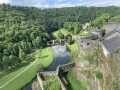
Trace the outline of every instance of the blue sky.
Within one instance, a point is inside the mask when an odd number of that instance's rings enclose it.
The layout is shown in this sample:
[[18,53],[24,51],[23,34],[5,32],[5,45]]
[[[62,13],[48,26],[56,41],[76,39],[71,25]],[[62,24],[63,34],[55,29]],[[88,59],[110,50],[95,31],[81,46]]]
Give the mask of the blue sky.
[[57,8],[62,7],[66,7],[81,6],[112,6],[112,5],[116,6],[120,6],[120,0],[0,0],[0,4],[4,3],[12,5],[27,6],[32,6],[40,8],[48,8],[59,7]]

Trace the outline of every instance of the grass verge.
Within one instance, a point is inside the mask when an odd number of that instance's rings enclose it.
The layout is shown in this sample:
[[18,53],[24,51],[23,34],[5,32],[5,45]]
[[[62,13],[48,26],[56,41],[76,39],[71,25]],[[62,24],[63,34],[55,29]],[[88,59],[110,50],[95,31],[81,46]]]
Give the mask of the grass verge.
[[68,83],[68,86],[69,90],[87,90],[83,84],[81,83],[80,82],[77,78],[72,72],[68,72],[68,73],[64,75]]

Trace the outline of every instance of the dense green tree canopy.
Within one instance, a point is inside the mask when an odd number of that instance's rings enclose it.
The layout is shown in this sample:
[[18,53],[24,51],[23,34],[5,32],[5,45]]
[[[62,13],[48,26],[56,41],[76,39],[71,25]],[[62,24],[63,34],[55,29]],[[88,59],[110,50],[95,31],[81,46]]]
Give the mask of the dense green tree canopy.
[[[85,7],[81,6],[77,7],[59,8],[40,9],[39,8],[31,7],[9,6],[11,5],[9,5],[1,4],[0,7],[0,68],[2,69],[5,67],[11,67],[15,65],[19,64],[23,61],[24,61],[25,56],[31,52],[31,49],[41,48],[39,47],[47,44],[47,40],[48,42],[51,38],[52,32],[64,27],[65,28],[69,31],[76,35],[77,34],[81,31],[82,27],[82,23],[83,24],[90,21],[92,26],[95,27],[93,26],[101,27],[103,22],[108,21],[118,21],[120,20],[120,16],[119,16],[116,15],[120,15],[120,7],[111,6],[109,7]],[[63,38],[63,35],[58,35],[62,38]],[[68,42],[72,41],[69,38]],[[12,60],[15,59],[16,61]],[[115,16],[117,16],[117,17],[113,17]],[[99,17],[101,18],[96,18]],[[91,20],[96,20],[94,21]]]

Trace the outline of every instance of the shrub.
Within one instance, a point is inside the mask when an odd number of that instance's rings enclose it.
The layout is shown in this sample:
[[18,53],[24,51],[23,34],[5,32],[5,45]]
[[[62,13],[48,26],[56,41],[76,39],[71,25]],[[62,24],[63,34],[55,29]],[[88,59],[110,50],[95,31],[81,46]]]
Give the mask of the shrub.
[[103,76],[102,72],[96,72],[96,78],[98,79],[102,79],[103,77]]
[[118,90],[117,82],[116,84],[115,81],[112,81],[112,84],[111,82],[113,90]]
[[64,34],[60,33],[59,32],[58,36],[60,39],[64,39]]
[[116,51],[115,49],[115,53],[119,53],[119,52],[118,48]]
[[95,48],[93,51],[93,55],[96,56],[98,56],[98,50]]
[[70,46],[72,43],[72,38],[70,37],[68,37],[67,42]]
[[44,70],[44,66],[41,64],[37,64],[35,70],[36,73],[42,72]]

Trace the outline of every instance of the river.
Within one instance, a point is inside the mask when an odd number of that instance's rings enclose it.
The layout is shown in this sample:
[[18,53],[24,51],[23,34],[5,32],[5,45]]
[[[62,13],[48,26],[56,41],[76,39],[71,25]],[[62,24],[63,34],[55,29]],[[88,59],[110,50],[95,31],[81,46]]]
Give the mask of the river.
[[[52,64],[45,70],[44,69],[45,73],[47,71],[55,71],[59,65],[61,65],[69,63],[71,59],[71,52],[67,50],[67,49],[66,45],[61,46],[63,45],[54,45],[56,46],[52,46],[52,48],[54,52],[54,60]],[[24,90],[32,90],[32,84],[31,82],[28,86],[23,89]],[[46,53],[47,53],[47,52],[46,51]]]

